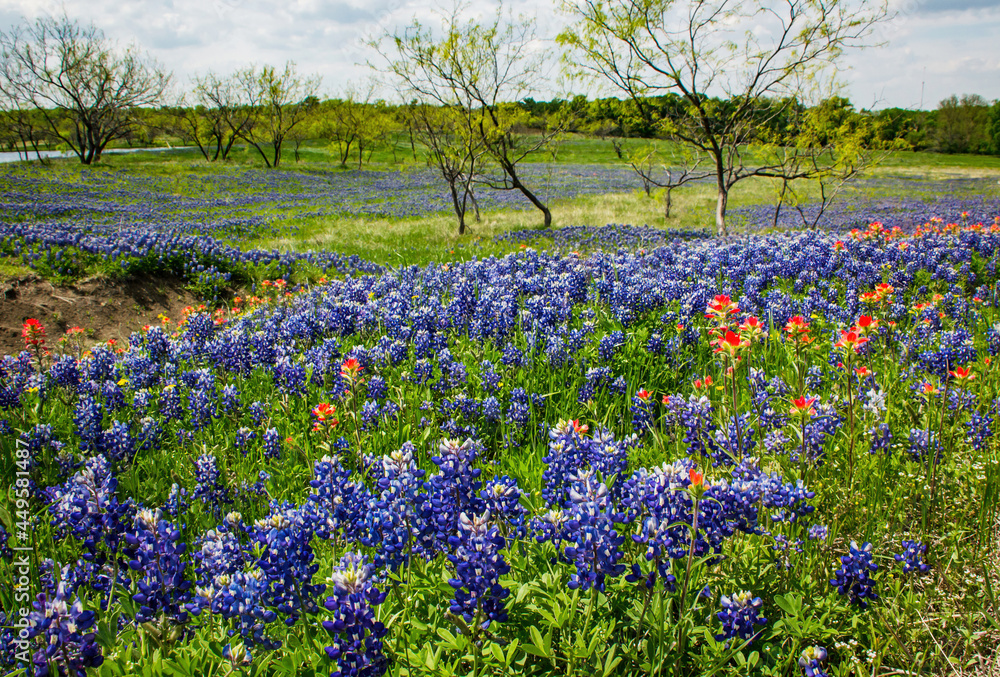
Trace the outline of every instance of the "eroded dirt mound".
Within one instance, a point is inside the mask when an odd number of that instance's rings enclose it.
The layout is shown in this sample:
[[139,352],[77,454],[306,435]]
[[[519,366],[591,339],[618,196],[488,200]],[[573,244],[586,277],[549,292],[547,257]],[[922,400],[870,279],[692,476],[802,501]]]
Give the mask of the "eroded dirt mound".
[[24,349],[22,326],[25,319],[36,318],[46,328],[50,350],[58,353],[57,340],[71,327],[78,326],[86,331],[86,345],[113,339],[124,343],[132,332],[147,324],[158,324],[160,315],[166,315],[175,323],[181,318],[184,307],[198,303],[178,279],[139,279],[117,282],[100,279],[85,280],[70,286],[56,286],[35,276],[0,281],[0,354],[16,353]]

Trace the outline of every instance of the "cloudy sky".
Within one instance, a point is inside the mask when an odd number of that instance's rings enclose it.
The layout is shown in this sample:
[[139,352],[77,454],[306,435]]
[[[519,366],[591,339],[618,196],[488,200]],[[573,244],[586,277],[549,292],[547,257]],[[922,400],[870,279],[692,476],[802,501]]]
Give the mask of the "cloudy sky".
[[[447,4],[442,0],[0,0],[0,30],[6,30],[26,19],[64,11],[72,18],[94,23],[110,37],[124,43],[135,42],[175,73],[175,80],[182,89],[191,77],[211,71],[223,74],[251,63],[281,64],[294,59],[301,72],[321,74],[323,95],[336,95],[351,86],[359,87],[371,73],[365,63],[379,58],[367,45],[368,40],[409,24],[415,17],[429,24],[439,23],[434,14]],[[879,27],[874,40],[884,45],[844,56],[846,93],[858,108],[916,107],[935,108],[940,100],[953,94],[976,93],[991,101],[1000,97],[1000,0],[891,0],[898,14],[894,20]],[[536,17],[539,33],[553,36],[564,19],[556,13],[552,0],[506,0],[514,12]],[[555,96],[567,93],[555,84],[548,94]]]

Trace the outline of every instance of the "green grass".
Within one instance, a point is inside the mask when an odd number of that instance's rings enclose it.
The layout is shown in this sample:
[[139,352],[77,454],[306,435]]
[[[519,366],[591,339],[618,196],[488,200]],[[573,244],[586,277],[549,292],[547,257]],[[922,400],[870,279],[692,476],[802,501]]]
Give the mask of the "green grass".
[[[235,242],[240,246],[297,251],[331,249],[388,265],[405,265],[506,253],[512,246],[493,244],[494,237],[507,231],[542,227],[541,214],[535,210],[485,210],[479,223],[469,216],[466,235],[458,236],[455,216],[449,212],[406,218],[379,218],[348,216],[314,216],[310,204],[282,207],[261,204],[250,208],[207,208],[205,220],[240,214],[269,217],[284,216],[284,224],[297,227],[299,232]],[[714,229],[715,189],[710,183],[690,184],[674,191],[670,218],[663,215],[662,190],[648,197],[641,191],[551,201],[554,226],[626,224],[675,229]],[[229,162],[206,162],[196,149],[104,156],[98,165],[83,168],[75,159],[53,160],[45,171],[69,181],[83,181],[103,172],[153,178],[166,194],[204,198],[207,189],[204,179],[219,173],[264,168],[259,156],[252,148],[235,147]],[[861,201],[878,197],[905,197],[920,189],[923,180],[1000,177],[1000,157],[948,155],[899,151],[888,154],[882,165],[870,171],[867,179],[844,191],[838,200]],[[561,140],[556,153],[539,153],[533,160],[570,164],[622,165],[608,140],[571,135]],[[270,171],[304,173],[354,170],[341,168],[329,147],[321,141],[308,141],[300,149],[301,162],[295,162],[291,146],[286,146],[281,167]],[[776,181],[756,178],[737,183],[730,196],[729,210],[775,202],[780,187]],[[394,138],[395,150],[380,147],[363,167],[376,170],[426,167],[422,160],[414,162],[407,137],[401,135]],[[818,197],[818,185],[798,186],[806,199]],[[896,177],[916,180],[899,185],[879,181]],[[670,143],[655,141],[663,153],[670,152]],[[926,197],[940,188],[927,183]],[[11,277],[19,272],[0,270],[0,276]],[[740,224],[731,218],[731,226],[739,232]],[[633,139],[632,145],[647,142]],[[95,268],[86,274],[100,274]]]

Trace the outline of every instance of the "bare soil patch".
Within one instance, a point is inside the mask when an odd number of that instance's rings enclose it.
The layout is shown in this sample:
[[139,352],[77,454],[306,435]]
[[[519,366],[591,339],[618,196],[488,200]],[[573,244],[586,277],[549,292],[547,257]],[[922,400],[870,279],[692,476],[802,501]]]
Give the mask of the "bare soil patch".
[[25,320],[32,318],[39,320],[47,330],[48,344],[54,353],[58,340],[68,328],[78,326],[85,330],[88,344],[114,339],[124,344],[131,333],[148,324],[159,324],[159,315],[167,315],[175,324],[182,316],[182,308],[199,303],[185,287],[183,282],[176,278],[132,279],[117,282],[104,279],[87,279],[68,286],[56,286],[38,277],[29,276],[0,281],[0,354],[18,353],[23,349],[22,325]]

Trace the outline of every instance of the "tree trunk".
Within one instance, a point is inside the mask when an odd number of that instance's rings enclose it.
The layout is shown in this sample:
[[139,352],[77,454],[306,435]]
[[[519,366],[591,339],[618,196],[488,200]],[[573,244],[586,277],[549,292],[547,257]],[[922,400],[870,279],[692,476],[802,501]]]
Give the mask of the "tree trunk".
[[724,184],[720,184],[717,200],[716,215],[717,236],[728,236],[728,229],[726,223],[726,211],[728,199],[728,189]]
[[672,187],[668,187],[665,189],[664,204],[665,211],[664,214],[666,219],[670,219],[670,212],[672,204],[672,196],[671,198]]
[[778,198],[772,222],[772,228],[777,230],[779,218],[788,184],[786,179],[782,184],[782,188]]
[[511,180],[512,187],[522,192],[536,208],[542,212],[544,221],[544,227],[550,228],[552,220],[551,211],[526,187],[520,182],[512,166],[504,167]]
[[453,179],[450,183],[450,192],[453,200],[453,204],[459,223],[459,234],[462,235],[465,233],[465,207],[464,200],[459,200],[456,183]]

